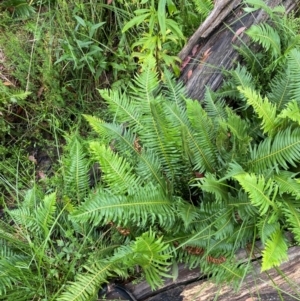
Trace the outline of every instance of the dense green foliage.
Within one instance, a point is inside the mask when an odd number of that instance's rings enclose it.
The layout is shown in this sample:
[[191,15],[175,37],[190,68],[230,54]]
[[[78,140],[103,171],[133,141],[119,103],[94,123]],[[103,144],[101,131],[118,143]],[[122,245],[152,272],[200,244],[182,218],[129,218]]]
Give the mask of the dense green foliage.
[[[155,290],[170,273],[170,267],[182,261],[191,267],[198,267],[217,282],[240,284],[251,269],[251,256],[255,240],[260,239],[263,245],[261,270],[265,271],[286,261],[289,244],[300,244],[300,181],[299,177],[300,147],[300,104],[299,77],[300,45],[298,20],[293,17],[288,18],[282,7],[270,9],[260,0],[249,1],[248,13],[263,7],[270,16],[270,22],[253,26],[246,31],[253,44],[238,49],[243,59],[233,70],[225,71],[226,80],[221,90],[213,92],[208,89],[201,103],[188,98],[182,84],[177,82],[167,67],[172,66],[166,57],[154,55],[156,50],[144,47],[140,51],[141,69],[127,85],[114,85],[109,88],[99,86],[98,91],[106,106],[105,114],[84,112],[84,118],[94,132],[88,136],[72,133],[63,137],[66,142],[59,160],[60,167],[51,178],[33,181],[32,188],[24,192],[7,181],[5,186],[14,200],[12,207],[5,201],[6,210],[0,220],[0,300],[95,300],[99,287],[111,279],[127,277],[136,273],[136,266],[140,266],[142,275]],[[143,23],[136,30],[156,35],[158,41],[166,42],[171,34],[177,39],[182,35],[169,19],[163,20],[153,1],[144,11],[135,10],[136,17],[123,28],[124,33]],[[93,24],[76,14],[77,30],[83,30],[83,36],[92,40],[84,49],[89,52],[94,45],[93,31],[104,26],[99,19]],[[87,64],[86,57],[72,57],[74,72],[86,70],[95,76],[96,69]],[[249,261],[243,264],[235,258],[236,250],[250,245]],[[162,11],[172,15],[171,1],[159,1],[158,5],[165,5]],[[144,37],[134,42],[133,47],[139,47],[145,41]],[[69,60],[63,55],[58,59],[57,66]],[[289,230],[293,235],[292,242],[284,235]],[[146,13],[152,22],[144,22]],[[210,1],[202,1],[209,7]],[[27,98],[21,93],[20,100]]]

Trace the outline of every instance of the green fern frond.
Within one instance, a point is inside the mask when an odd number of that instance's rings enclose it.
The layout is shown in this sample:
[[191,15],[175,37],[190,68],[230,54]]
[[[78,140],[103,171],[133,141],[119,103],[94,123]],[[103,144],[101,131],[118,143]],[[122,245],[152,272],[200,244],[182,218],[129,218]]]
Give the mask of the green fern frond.
[[141,119],[141,113],[138,108],[139,108],[139,104],[131,99],[129,99],[127,95],[118,90],[113,89],[113,90],[104,89],[99,91],[100,95],[101,95],[108,105],[108,109],[114,117],[118,122],[118,123],[122,123],[127,125],[134,130],[137,130],[143,127],[140,121]]
[[201,172],[207,171],[212,172],[216,169],[216,152],[214,142],[215,137],[214,126],[211,119],[207,115],[205,111],[198,102],[187,99],[187,114],[192,127],[194,131],[193,139],[196,143],[191,140],[190,147],[193,155],[191,159],[194,166],[194,170]]
[[300,206],[299,202],[291,201],[285,199],[281,207],[283,214],[285,217],[287,222],[287,226],[288,228],[294,235],[295,240],[299,243],[300,243]]
[[289,87],[290,85],[291,92],[290,90],[292,100],[296,100],[299,105],[300,103],[300,88],[299,84],[300,80],[300,50],[296,49],[293,49],[288,55],[288,60],[287,64],[288,68],[290,71],[290,77],[291,81]]
[[241,66],[239,63],[235,70],[233,70],[226,72],[227,76],[229,79],[223,86],[221,90],[218,94],[223,97],[231,97],[237,99],[244,99],[240,92],[238,91],[237,87],[241,87],[243,89],[247,88],[251,88],[255,89],[255,82],[252,75],[247,69],[245,66]]
[[187,93],[183,83],[182,81],[176,81],[173,74],[166,68],[164,70],[164,81],[165,79],[164,85],[164,89],[162,89],[162,94],[165,98],[167,100],[170,102],[174,103],[180,108],[184,108],[185,106],[185,97]]
[[289,169],[289,165],[296,167],[298,162],[300,161],[300,129],[298,128],[292,130],[290,127],[286,129],[278,132],[273,138],[267,137],[264,141],[250,149],[251,160],[249,160],[248,165],[251,170],[262,171],[272,167],[277,169],[277,165],[287,170]]
[[276,197],[278,189],[275,183],[270,178],[267,182],[262,175],[258,175],[246,173],[244,174],[236,175],[234,177],[248,194],[252,204],[257,207],[259,207],[260,214],[261,216],[265,215],[270,208],[277,210],[277,207],[273,199]]
[[94,130],[98,133],[104,142],[109,143],[113,142],[113,146],[117,149],[118,153],[124,156],[129,160],[132,159],[132,164],[136,164],[135,168],[139,176],[146,182],[151,178],[154,182],[158,184],[163,188],[165,188],[166,184],[162,176],[161,171],[161,164],[159,161],[157,156],[153,150],[145,150],[145,148],[140,152],[135,146],[134,141],[135,143],[136,136],[130,129],[126,130],[121,126],[114,124],[106,123],[99,119],[95,117],[85,115],[86,119]]
[[62,293],[57,300],[62,301],[81,301],[90,300],[91,297],[95,295],[101,284],[105,283],[109,277],[116,276],[126,277],[128,269],[138,264],[142,269],[148,282],[153,289],[161,285],[162,283],[162,277],[167,277],[170,255],[163,253],[169,246],[162,241],[162,237],[157,238],[153,232],[149,231],[136,238],[137,239],[126,246],[119,247],[113,256],[108,259],[100,261],[95,261],[92,266],[84,266],[88,273],[81,274],[77,277],[76,282],[74,282],[66,288],[65,292]]
[[266,23],[264,23],[257,25],[253,25],[247,30],[246,31],[247,35],[255,42],[259,43],[266,51],[270,51],[271,55],[275,58],[278,58],[281,54],[281,42],[280,37],[277,31],[272,27]]
[[283,14],[285,13],[285,9],[282,5],[272,8],[266,4],[263,0],[244,0],[245,3],[249,5],[254,6],[252,8],[248,7],[244,9],[247,12],[253,12],[259,9],[263,9],[273,20],[274,17],[274,13],[278,13]]
[[286,171],[280,171],[280,173],[274,175],[274,179],[276,182],[279,188],[279,193],[282,194],[287,193],[285,194],[290,194],[298,200],[300,199],[300,183],[295,180],[297,179],[294,179],[295,175],[294,173]]
[[276,266],[278,266],[284,261],[288,259],[287,252],[288,247],[282,232],[279,228],[278,230],[273,233],[270,238],[266,241],[265,248],[262,252],[262,269],[260,270],[264,271],[268,270]]
[[259,237],[260,238],[263,245],[265,245],[266,241],[270,238],[273,233],[275,233],[279,228],[280,230],[280,226],[278,222],[271,223],[269,222],[270,216],[270,214],[268,214],[258,221],[257,225]]
[[213,8],[214,6],[214,4],[212,0],[193,0],[193,2],[195,6],[197,12],[202,15],[203,18],[206,18],[209,14]]
[[81,201],[87,193],[89,186],[89,179],[88,175],[89,169],[88,162],[82,145],[75,135],[72,137],[67,137],[68,145],[67,154],[63,161],[65,168],[65,174],[64,178],[65,182],[65,189],[64,194],[69,195],[76,196],[77,202]]
[[208,173],[206,173],[204,178],[198,179],[199,183],[195,184],[204,191],[213,194],[215,198],[216,202],[226,201],[228,196],[228,186],[225,182],[218,180],[215,176],[215,175]]
[[282,110],[287,103],[291,100],[290,85],[291,81],[291,77],[289,69],[288,68],[283,71],[284,72],[279,72],[271,81],[269,85],[271,91],[267,93],[267,97],[271,103],[275,104],[278,110]]
[[9,8],[13,8],[16,15],[20,17],[29,17],[35,12],[34,8],[30,5],[28,3],[26,0],[6,0],[8,1],[4,1],[0,6],[1,8],[1,6]]
[[130,193],[130,194],[134,193],[135,189],[141,184],[141,179],[137,177],[133,172],[133,166],[124,158],[113,152],[111,149],[100,143],[95,141],[90,143],[90,147],[93,157],[96,161],[100,163],[100,167],[102,172],[102,178],[110,188],[112,190],[117,194]]
[[44,237],[47,238],[48,235],[51,227],[52,226],[55,219],[56,205],[56,194],[55,192],[53,193],[45,196],[44,198],[35,212],[35,218],[37,225],[40,229],[39,230],[44,233]]
[[287,104],[285,109],[281,111],[281,112],[278,116],[278,118],[288,118],[288,119],[297,123],[300,125],[300,109],[298,105],[297,101],[293,100]]
[[163,277],[171,277],[168,273],[170,264],[169,261],[172,255],[168,254],[165,254],[165,250],[168,248],[168,244],[167,244],[162,241],[163,237],[157,238],[154,232],[150,231],[145,233],[138,237],[131,247],[134,255],[129,260],[129,266],[133,266],[137,264],[141,267],[145,275],[146,280],[150,285],[152,289],[154,289],[162,285],[163,281]]
[[218,121],[226,118],[227,116],[225,108],[226,104],[225,100],[221,98],[218,98],[218,94],[213,92],[208,88],[206,88],[205,96],[203,101],[205,110],[210,118],[216,119],[216,121]]
[[159,188],[152,185],[148,185],[137,190],[136,194],[132,196],[118,196],[107,190],[100,190],[94,194],[93,194],[80,206],[72,213],[71,219],[77,222],[91,222],[95,225],[106,224],[112,221],[118,224],[124,225],[129,224],[145,226],[148,223],[153,224],[158,221],[164,226],[169,227],[174,223],[175,219],[174,212],[171,211],[172,201],[164,195],[164,194]]
[[187,230],[191,223],[196,222],[200,217],[200,213],[198,209],[192,204],[185,202],[178,202],[177,207],[178,212],[178,216],[180,217],[184,224],[185,230],[186,228]]
[[95,261],[92,267],[84,267],[88,272],[84,274],[79,274],[76,279],[76,281],[67,286],[64,292],[58,297],[57,301],[82,301],[91,300],[92,297],[96,295],[97,290],[101,287],[101,284],[107,283],[107,279],[113,275],[113,270],[117,274],[119,270],[115,264],[111,262],[97,262]]
[[258,116],[262,121],[261,122],[261,127],[264,132],[264,133],[268,133],[272,134],[272,132],[276,131],[276,106],[269,102],[269,100],[265,97],[263,100],[259,93],[249,88],[246,88],[238,87],[238,90],[243,94],[246,99],[248,104],[251,105]]

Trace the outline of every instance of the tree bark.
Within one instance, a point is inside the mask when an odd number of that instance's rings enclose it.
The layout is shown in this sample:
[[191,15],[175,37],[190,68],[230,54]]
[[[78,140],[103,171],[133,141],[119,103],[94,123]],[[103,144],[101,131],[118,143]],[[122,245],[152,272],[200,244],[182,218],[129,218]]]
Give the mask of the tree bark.
[[[210,87],[214,92],[221,86],[223,79],[222,70],[227,70],[232,68],[238,60],[239,56],[233,45],[239,46],[243,43],[247,43],[250,39],[243,32],[253,24],[257,24],[266,20],[268,16],[261,10],[251,13],[246,14],[243,10],[242,0],[217,0],[214,9],[210,15],[189,40],[187,44],[178,55],[182,60],[180,80],[184,82],[189,96],[194,99],[201,100],[204,98],[206,87]],[[287,13],[296,8],[299,4],[300,0],[268,0],[267,2],[270,7],[274,7],[281,4],[285,6]]]

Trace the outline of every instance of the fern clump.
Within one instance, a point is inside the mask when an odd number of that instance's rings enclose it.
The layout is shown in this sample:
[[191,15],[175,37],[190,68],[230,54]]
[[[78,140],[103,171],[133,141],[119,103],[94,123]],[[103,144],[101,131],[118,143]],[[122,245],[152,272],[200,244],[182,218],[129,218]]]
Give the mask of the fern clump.
[[[299,54],[298,43],[287,43],[294,34],[291,30],[283,38],[280,30],[289,24],[280,7],[267,10],[277,28],[266,24],[248,30],[249,37],[262,46],[263,70],[266,74],[257,74],[256,65],[262,63],[255,57],[246,56],[246,63],[241,62],[236,69],[228,72],[228,80],[220,91],[214,92],[208,89],[201,103],[188,98],[182,83],[177,83],[168,70],[164,70],[163,83],[155,69],[155,60],[147,60],[140,73],[125,87],[98,90],[105,101],[110,115],[108,121],[89,115],[84,116],[95,133],[94,138],[83,141],[75,136],[68,138],[67,154],[62,160],[64,164],[62,189],[45,193],[37,188],[30,190],[17,209],[7,211],[6,221],[0,223],[0,267],[7,272],[0,279],[0,292],[18,300],[47,296],[49,300],[94,300],[100,286],[114,277],[128,278],[136,265],[141,267],[142,273],[153,289],[161,285],[164,277],[168,277],[170,265],[183,262],[192,267],[198,267],[217,282],[223,281],[237,283],[243,280],[251,265],[240,262],[235,256],[237,250],[258,239],[263,242],[262,270],[267,270],[287,259],[287,250],[290,243],[300,244],[300,181],[299,177],[300,149],[300,113],[298,89],[300,82],[295,64]],[[91,190],[87,173],[93,163],[100,165],[101,177]],[[14,292],[12,288],[28,278],[28,287]],[[274,38],[272,44],[259,39],[259,31]],[[285,231],[293,232],[293,241],[287,241]],[[251,10],[265,6],[257,0]],[[269,76],[268,86],[262,85]],[[274,51],[273,42],[278,46]]]

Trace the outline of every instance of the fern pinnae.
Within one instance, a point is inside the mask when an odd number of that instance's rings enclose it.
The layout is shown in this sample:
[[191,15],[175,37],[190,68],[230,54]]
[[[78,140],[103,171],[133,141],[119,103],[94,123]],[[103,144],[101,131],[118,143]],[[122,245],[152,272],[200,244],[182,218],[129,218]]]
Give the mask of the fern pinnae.
[[95,141],[90,143],[90,147],[94,158],[100,163],[100,167],[103,174],[102,177],[105,182],[114,190],[118,193],[133,192],[137,186],[139,186],[141,182],[140,178],[136,177],[133,172],[133,166],[124,158],[115,153],[109,148],[102,144]]
[[137,107],[136,103],[127,97],[126,94],[121,94],[121,92],[117,90],[110,90],[104,89],[99,91],[100,95],[105,99],[109,107],[110,112],[115,115],[118,123],[125,123],[129,125],[133,129],[143,128],[140,120],[141,115]]
[[258,116],[262,121],[261,127],[264,132],[267,133],[272,134],[272,132],[276,131],[276,105],[271,104],[266,97],[263,100],[259,93],[251,89],[247,88],[243,89],[240,87],[238,87],[238,90],[243,94],[246,99],[248,104],[251,105]]
[[278,32],[274,29],[268,24],[264,23],[260,24],[251,26],[246,32],[250,37],[253,41],[257,42],[265,48],[266,50],[271,52],[271,54],[274,58],[278,58],[281,54],[281,41]]
[[300,79],[300,50],[296,49],[293,49],[288,55],[288,60],[287,64],[290,71],[291,79],[290,87],[291,91],[291,99],[292,99],[296,100],[299,105],[300,103],[300,89],[299,85]]
[[249,168],[252,170],[261,171],[273,167],[276,169],[278,169],[277,165],[281,167],[286,170],[289,168],[288,163],[296,168],[296,164],[300,159],[300,129],[298,128],[294,129],[289,128],[278,132],[272,139],[268,137],[263,141],[255,147],[250,149],[250,153],[251,159],[248,163]]

